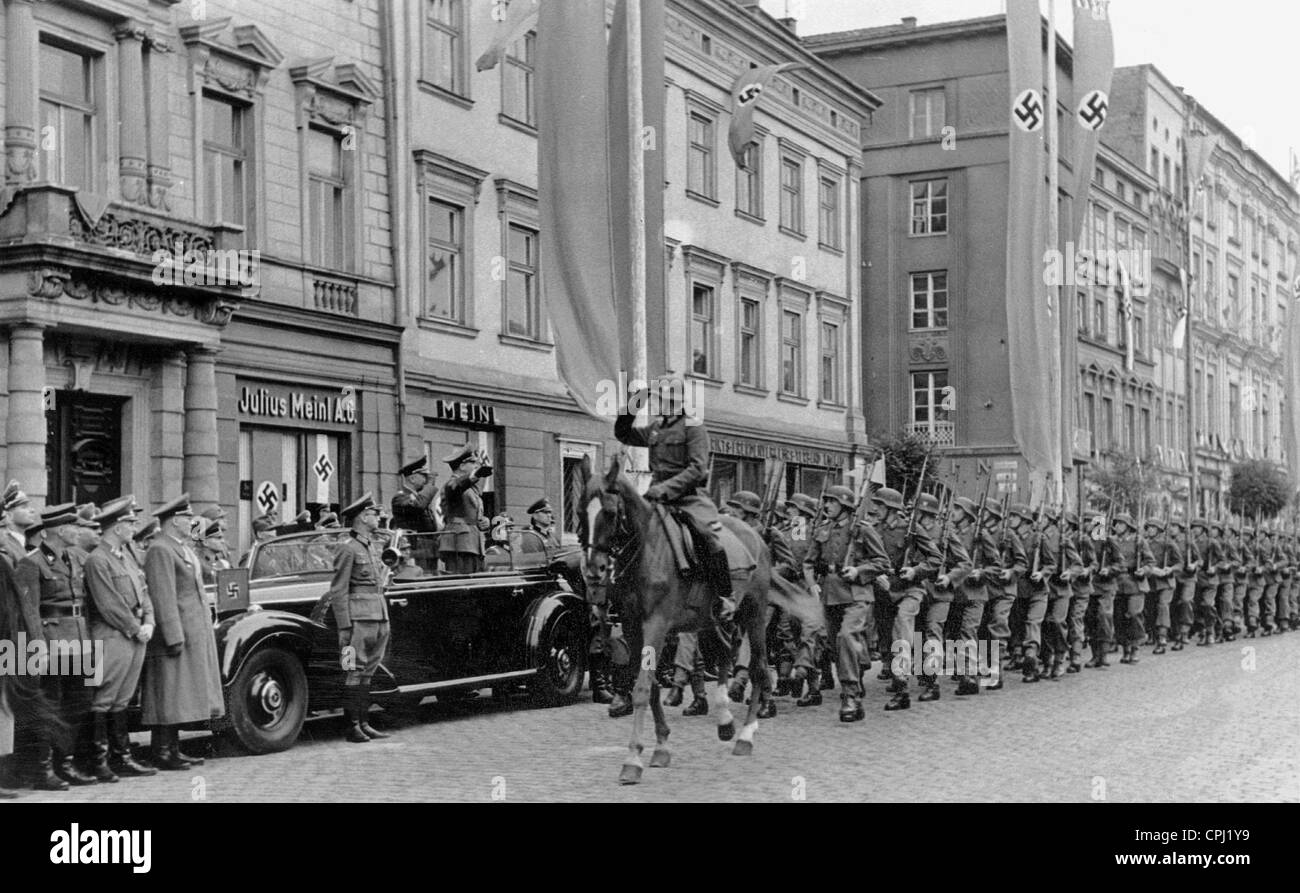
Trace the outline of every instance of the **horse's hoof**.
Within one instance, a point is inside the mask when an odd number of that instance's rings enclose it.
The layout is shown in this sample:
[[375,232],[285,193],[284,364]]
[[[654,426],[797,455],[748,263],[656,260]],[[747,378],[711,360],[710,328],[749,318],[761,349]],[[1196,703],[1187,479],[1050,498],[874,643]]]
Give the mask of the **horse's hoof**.
[[753,742],[739,739],[734,744],[732,754],[738,756],[751,756],[753,752]]
[[619,784],[626,785],[638,784],[641,780],[643,770],[640,766],[629,764],[625,764],[622,768],[619,777]]
[[735,726],[734,721],[716,727],[718,736],[721,741],[729,741],[734,737],[735,731]]
[[649,768],[665,768],[669,766],[671,757],[670,752],[666,749],[656,749],[653,753],[652,757],[649,763]]

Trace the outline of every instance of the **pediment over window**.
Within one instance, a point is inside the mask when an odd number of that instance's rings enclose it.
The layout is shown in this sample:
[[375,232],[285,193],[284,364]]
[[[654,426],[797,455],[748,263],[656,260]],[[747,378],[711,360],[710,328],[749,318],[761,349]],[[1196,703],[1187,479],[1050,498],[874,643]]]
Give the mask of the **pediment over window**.
[[252,96],[262,91],[271,71],[283,62],[284,56],[256,25],[248,24],[230,28],[232,18],[226,17],[183,27],[179,31],[182,41],[190,51],[193,62],[193,72],[198,82],[191,87],[217,87],[229,93]]

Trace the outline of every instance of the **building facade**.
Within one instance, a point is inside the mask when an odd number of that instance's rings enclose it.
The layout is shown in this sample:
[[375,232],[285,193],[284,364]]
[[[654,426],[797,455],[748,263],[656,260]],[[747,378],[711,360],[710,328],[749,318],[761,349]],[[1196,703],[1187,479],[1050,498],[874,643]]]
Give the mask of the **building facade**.
[[[701,397],[713,444],[715,494],[760,487],[769,461],[786,461],[788,487],[814,490],[851,467],[866,440],[856,382],[859,122],[879,103],[803,50],[793,32],[750,4],[711,0],[666,4],[665,132],[656,139],[664,154],[665,286],[648,297],[650,320],[661,320],[666,351],[651,364],[687,377]],[[395,228],[409,235],[398,249],[398,301],[406,326],[403,355],[405,452],[434,460],[467,442],[490,452],[498,469],[486,487],[489,506],[521,518],[524,508],[543,494],[552,499],[566,533],[577,529],[577,471],[584,456],[603,464],[612,446],[613,419],[593,419],[580,412],[558,376],[546,305],[565,296],[545,292],[537,253],[547,246],[538,210],[536,35],[519,39],[495,68],[477,72],[475,62],[491,42],[497,25],[490,4],[432,0],[399,6],[389,26],[395,61]],[[751,64],[798,60],[809,66],[774,79],[759,108],[752,171],[739,170],[726,147],[731,87]]]
[[250,519],[273,507],[284,517],[343,504],[396,469],[399,323],[394,307],[380,14],[386,4],[365,0],[305,13],[299,2],[270,0],[251,12],[234,3],[181,4],[173,0],[98,0],[70,5],[14,0],[5,4],[3,26],[6,179],[0,216],[0,350],[0,413],[7,421],[0,462],[38,501],[104,501],[127,491],[152,504],[187,489],[198,507],[220,504],[233,515],[240,545],[247,544]]

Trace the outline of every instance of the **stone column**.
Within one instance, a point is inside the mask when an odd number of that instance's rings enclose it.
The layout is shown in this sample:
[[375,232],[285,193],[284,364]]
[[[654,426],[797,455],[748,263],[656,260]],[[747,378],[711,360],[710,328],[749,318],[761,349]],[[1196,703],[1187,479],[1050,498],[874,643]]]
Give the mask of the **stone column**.
[[8,385],[9,389],[8,414],[6,422],[7,464],[6,480],[16,479],[27,493],[40,506],[47,495],[46,456],[47,432],[43,396],[45,381],[43,326],[23,323],[11,328],[9,335]]
[[35,80],[36,68],[37,33],[33,11],[34,0],[6,0],[6,34],[5,45],[6,65],[5,106],[5,185],[22,186],[36,179],[37,123],[37,88]]
[[143,49],[145,33],[138,23],[128,20],[113,31],[118,44],[119,76],[119,104],[120,126],[118,130],[120,189],[123,200],[137,204],[147,204],[148,196],[146,178],[146,138],[145,89],[143,65]]
[[168,104],[168,96],[170,84],[168,68],[171,63],[171,47],[154,35],[148,41],[147,51],[148,116],[149,120],[148,143],[148,203],[150,207],[162,212],[171,211],[168,191],[171,186],[169,136],[171,128]]
[[[151,386],[150,402],[152,419],[150,429],[151,472],[147,499],[151,505],[159,504],[182,492],[184,477],[184,391],[185,355],[182,350],[177,350],[159,361]],[[138,492],[139,501],[143,502],[146,497]]]
[[184,396],[185,421],[184,430],[184,469],[183,484],[197,510],[201,510],[218,503],[218,447],[217,424],[218,398],[215,371],[217,349],[206,347],[194,347],[187,351],[188,364]]

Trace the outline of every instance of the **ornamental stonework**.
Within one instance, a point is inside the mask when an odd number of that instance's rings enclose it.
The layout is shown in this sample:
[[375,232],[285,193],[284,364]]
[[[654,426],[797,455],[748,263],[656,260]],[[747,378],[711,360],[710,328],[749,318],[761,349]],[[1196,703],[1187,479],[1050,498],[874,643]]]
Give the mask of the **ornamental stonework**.
[[48,267],[29,271],[27,289],[30,297],[51,300],[63,298],[87,305],[102,305],[107,308],[120,308],[182,319],[193,319],[202,324],[220,327],[226,326],[239,306],[238,302],[221,299],[198,301],[171,293],[167,289],[140,290],[93,282],[74,277],[68,269]]

